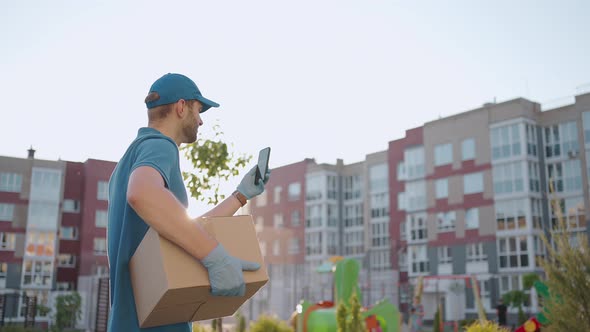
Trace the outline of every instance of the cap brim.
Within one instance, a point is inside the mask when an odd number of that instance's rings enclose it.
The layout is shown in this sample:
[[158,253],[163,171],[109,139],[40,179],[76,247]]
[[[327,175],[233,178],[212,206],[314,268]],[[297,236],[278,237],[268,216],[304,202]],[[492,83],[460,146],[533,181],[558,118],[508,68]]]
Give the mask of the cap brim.
[[221,106],[217,103],[213,101],[208,99],[201,96],[197,96],[196,99],[200,102],[202,103],[202,109],[200,113],[202,113],[206,112],[209,108],[213,107],[217,107]]

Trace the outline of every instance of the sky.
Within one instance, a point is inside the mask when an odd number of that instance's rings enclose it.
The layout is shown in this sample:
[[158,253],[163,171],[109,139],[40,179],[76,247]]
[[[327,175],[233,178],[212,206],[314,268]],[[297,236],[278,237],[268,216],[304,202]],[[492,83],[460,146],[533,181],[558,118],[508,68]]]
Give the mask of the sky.
[[[429,121],[476,108],[485,103],[522,97],[550,106],[590,89],[590,2],[581,0],[546,1],[542,0],[445,1],[323,0],[274,1],[268,0],[232,1],[54,1],[3,1],[0,5],[0,90],[3,98],[0,108],[0,156],[26,157],[28,147],[35,147],[37,159],[83,161],[89,158],[117,161],[147,119],[144,99],[153,81],[170,71],[184,74],[196,81],[204,96],[222,105],[203,114],[204,124],[201,135],[210,135],[212,124],[219,123],[234,152],[253,155],[253,166],[259,150],[271,146],[270,168],[313,158],[320,163],[335,163],[339,157],[347,164],[364,160],[365,155],[387,149],[388,142],[404,136],[405,131]],[[228,189],[239,182],[238,177],[227,184]]]

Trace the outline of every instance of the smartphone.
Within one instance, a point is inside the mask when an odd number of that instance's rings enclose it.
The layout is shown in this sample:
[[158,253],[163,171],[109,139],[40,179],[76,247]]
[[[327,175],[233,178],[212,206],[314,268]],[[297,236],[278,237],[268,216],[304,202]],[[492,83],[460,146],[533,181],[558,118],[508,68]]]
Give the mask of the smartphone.
[[266,173],[268,169],[270,153],[270,147],[266,147],[259,152],[257,168],[255,180],[255,184],[258,185],[259,181],[261,180]]

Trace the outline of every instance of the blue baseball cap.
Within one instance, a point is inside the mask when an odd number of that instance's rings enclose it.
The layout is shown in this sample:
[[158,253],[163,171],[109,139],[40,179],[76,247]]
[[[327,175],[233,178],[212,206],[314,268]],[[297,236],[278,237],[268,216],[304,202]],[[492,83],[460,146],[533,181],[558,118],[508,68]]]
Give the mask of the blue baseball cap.
[[188,100],[198,100],[203,105],[201,112],[202,113],[213,107],[219,107],[219,104],[202,96],[202,95],[196,84],[189,78],[183,75],[174,73],[168,73],[157,80],[153,83],[148,93],[158,93],[159,98],[145,102],[148,109],[163,105],[174,103],[181,99]]

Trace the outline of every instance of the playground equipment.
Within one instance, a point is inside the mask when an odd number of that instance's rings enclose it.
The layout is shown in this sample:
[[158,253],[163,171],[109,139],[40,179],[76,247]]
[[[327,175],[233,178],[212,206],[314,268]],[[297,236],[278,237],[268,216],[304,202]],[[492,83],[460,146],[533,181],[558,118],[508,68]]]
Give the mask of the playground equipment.
[[[336,264],[334,275],[334,301],[322,301],[317,303],[313,303],[303,300],[297,307],[292,320],[294,327],[297,332],[336,332],[338,327],[337,325],[336,312],[338,306],[342,303],[349,308],[351,295],[355,294],[362,304],[362,295],[358,285],[359,263],[353,259],[340,259]],[[401,331],[400,324],[401,324],[400,315],[398,309],[388,301],[384,300],[377,303],[372,308],[361,308],[361,316],[365,323],[366,331],[375,332],[397,332]]]

